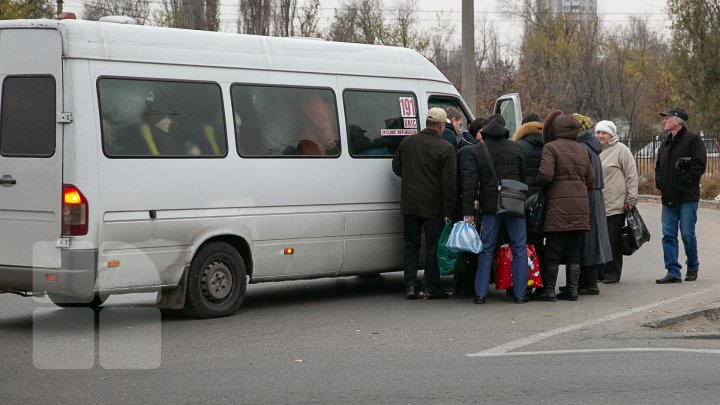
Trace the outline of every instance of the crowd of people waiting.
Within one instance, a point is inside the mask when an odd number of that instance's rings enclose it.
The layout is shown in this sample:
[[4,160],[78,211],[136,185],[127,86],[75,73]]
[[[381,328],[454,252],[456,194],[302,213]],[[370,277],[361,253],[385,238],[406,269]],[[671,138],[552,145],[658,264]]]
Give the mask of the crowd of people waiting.
[[[463,221],[476,225],[483,247],[479,254],[462,253],[463,271],[455,274],[455,294],[472,297],[475,304],[484,304],[488,296],[496,247],[507,242],[512,252],[512,289],[507,290],[519,305],[531,301],[578,300],[578,295],[599,295],[598,280],[608,284],[619,283],[624,261],[620,243],[626,215],[638,203],[638,174],[634,158],[629,148],[619,141],[617,126],[611,121],[603,120],[594,124],[589,116],[552,111],[543,122],[537,114],[527,114],[512,138],[501,115],[476,119],[461,133],[461,111],[452,109],[430,108],[424,130],[401,141],[392,163],[394,173],[401,177],[401,210],[404,217],[406,299],[442,299],[450,296],[440,285],[436,246],[445,222]],[[699,181],[705,170],[706,156],[700,138],[686,129],[687,114],[683,109],[674,108],[661,114],[667,137],[660,147],[656,164],[656,186],[661,192],[664,263],[668,274],[655,282],[662,284],[682,282],[678,257],[678,228],[681,233],[687,259],[686,281],[696,281],[699,267],[695,229],[699,196]],[[516,180],[526,184],[530,195],[543,192],[545,200],[544,220],[541,229],[522,217],[498,214],[498,179]],[[541,287],[528,291],[527,244],[533,245],[540,259]],[[423,287],[417,277],[421,236],[425,232],[426,251]],[[565,265],[566,285],[555,289],[560,265]]]

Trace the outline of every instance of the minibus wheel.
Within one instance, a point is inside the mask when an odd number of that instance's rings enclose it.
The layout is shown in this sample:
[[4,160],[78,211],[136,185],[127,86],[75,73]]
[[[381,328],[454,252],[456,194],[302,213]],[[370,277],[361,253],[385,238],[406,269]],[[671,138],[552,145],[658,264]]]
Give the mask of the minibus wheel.
[[246,268],[243,259],[236,249],[227,243],[216,241],[203,246],[197,252],[191,263],[187,279],[186,303],[183,310],[186,315],[196,318],[211,318],[231,315],[238,310],[244,297],[247,284]]
[[91,300],[88,296],[88,298],[83,298],[68,296],[65,295],[48,293],[48,298],[56,305],[63,308],[73,308],[77,307],[98,308],[107,300],[107,296],[102,296],[96,292]]

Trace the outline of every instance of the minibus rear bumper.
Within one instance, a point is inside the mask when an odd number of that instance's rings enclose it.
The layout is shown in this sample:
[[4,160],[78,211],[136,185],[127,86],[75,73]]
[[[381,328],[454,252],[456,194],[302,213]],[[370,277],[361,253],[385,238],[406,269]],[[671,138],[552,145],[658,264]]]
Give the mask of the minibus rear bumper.
[[89,250],[62,250],[61,261],[62,267],[58,269],[0,265],[0,292],[43,293],[49,293],[80,297],[87,297],[93,294],[97,272],[97,264],[98,252],[96,248]]

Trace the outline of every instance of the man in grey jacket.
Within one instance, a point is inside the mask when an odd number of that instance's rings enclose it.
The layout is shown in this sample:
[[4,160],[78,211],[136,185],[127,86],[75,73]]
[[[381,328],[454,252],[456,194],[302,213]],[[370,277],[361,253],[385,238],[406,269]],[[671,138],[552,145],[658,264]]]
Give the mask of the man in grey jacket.
[[445,221],[451,219],[455,208],[456,192],[456,149],[442,138],[447,115],[441,108],[431,108],[426,119],[426,127],[419,134],[406,137],[400,144],[392,162],[392,167],[395,174],[401,177],[401,209],[404,219],[404,234],[405,246],[404,273],[406,285],[406,299],[415,299],[419,297],[420,285],[417,276],[421,243],[421,233],[425,232],[426,253],[424,279],[424,299],[448,298],[448,294],[441,290],[439,283],[440,278],[437,260],[437,243]]

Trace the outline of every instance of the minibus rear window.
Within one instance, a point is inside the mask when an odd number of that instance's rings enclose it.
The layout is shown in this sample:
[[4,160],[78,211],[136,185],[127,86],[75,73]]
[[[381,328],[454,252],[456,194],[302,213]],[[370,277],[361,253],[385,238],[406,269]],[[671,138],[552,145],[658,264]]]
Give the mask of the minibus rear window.
[[50,157],[54,154],[56,145],[56,106],[55,80],[52,76],[31,77],[26,75],[16,77],[8,77],[4,80],[2,88],[2,99],[0,103],[0,155],[10,157]]
[[171,81],[163,80],[145,80],[122,78],[102,78],[97,81],[102,127],[103,149],[106,156],[116,158],[219,158],[227,155],[227,141],[224,120],[221,91],[219,85],[212,83]]
[[346,90],[343,96],[347,126],[348,143],[351,156],[358,158],[373,157],[392,157],[403,138],[408,135],[419,133],[419,125],[417,103],[416,97],[411,93],[356,90]]
[[337,107],[333,91],[329,89],[273,86],[237,85],[231,87],[238,153],[244,157],[336,157],[340,155],[340,145]]

